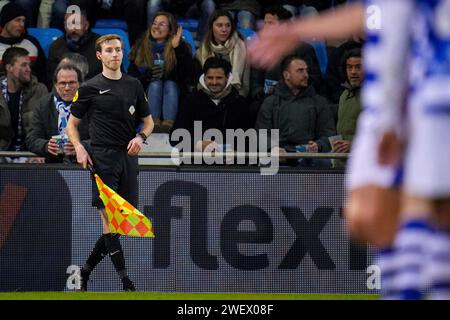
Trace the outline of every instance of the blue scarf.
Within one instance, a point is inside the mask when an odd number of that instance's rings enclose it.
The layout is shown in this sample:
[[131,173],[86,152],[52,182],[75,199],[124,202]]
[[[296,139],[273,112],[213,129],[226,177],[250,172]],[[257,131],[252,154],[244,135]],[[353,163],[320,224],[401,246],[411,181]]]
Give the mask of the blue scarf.
[[158,59],[158,54],[160,60],[164,60],[164,55],[165,43],[160,43],[153,41],[152,42],[152,52],[154,59]]
[[58,130],[60,135],[65,135],[66,133],[66,128],[67,124],[70,114],[71,103],[68,103],[62,100],[58,97],[55,94],[54,98],[54,102],[58,115]]
[[[15,141],[14,142],[13,147],[15,151],[21,151],[25,149],[24,146],[24,141],[22,141],[23,128],[22,123],[22,112],[23,98],[23,94],[21,90],[18,108],[18,120],[17,137],[15,137]],[[7,78],[6,78],[1,82],[1,87],[2,93],[7,103],[9,103],[9,97],[7,83]]]

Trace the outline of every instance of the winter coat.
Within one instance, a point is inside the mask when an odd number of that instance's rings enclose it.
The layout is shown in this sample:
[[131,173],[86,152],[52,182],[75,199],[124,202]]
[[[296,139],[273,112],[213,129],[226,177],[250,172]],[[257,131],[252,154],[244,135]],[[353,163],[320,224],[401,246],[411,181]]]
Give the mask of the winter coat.
[[[55,135],[59,135],[58,126],[58,113],[54,101],[55,93],[52,92],[41,98],[38,102],[33,114],[31,125],[31,129],[28,133],[26,139],[26,143],[28,150],[41,156],[44,156],[52,160],[57,160],[58,157],[49,154],[47,150],[48,140]],[[83,118],[78,128],[80,133],[80,139],[84,140],[89,138],[89,134],[88,130],[87,121]],[[62,157],[58,160],[62,161]]]
[[100,36],[98,33],[88,32],[85,39],[78,49],[74,51],[68,48],[66,40],[64,35],[56,39],[51,45],[49,50],[49,54],[47,66],[47,83],[51,85],[53,78],[53,74],[64,55],[68,53],[78,53],[82,55],[87,59],[89,67],[89,71],[87,75],[85,80],[87,80],[98,74],[102,72],[102,66],[101,61],[97,59],[96,55],[95,42]]
[[255,125],[256,129],[279,129],[279,146],[284,148],[291,147],[302,144],[306,144],[310,141],[314,141],[317,143],[319,152],[328,152],[332,149],[327,138],[336,134],[335,126],[331,111],[327,102],[324,98],[316,94],[314,89],[310,86],[295,96],[291,90],[282,80],[275,87],[273,95],[267,97],[264,101],[258,114],[257,120]]
[[[48,93],[45,85],[39,82],[36,77],[32,76],[31,83],[23,88],[23,103],[21,112],[22,114],[22,126],[26,136],[31,130],[31,125],[33,113],[38,104],[39,99]],[[6,150],[9,148],[14,136],[14,130],[11,123],[11,116],[7,101],[0,91],[0,150]],[[0,78],[0,83],[6,78],[4,77]]]

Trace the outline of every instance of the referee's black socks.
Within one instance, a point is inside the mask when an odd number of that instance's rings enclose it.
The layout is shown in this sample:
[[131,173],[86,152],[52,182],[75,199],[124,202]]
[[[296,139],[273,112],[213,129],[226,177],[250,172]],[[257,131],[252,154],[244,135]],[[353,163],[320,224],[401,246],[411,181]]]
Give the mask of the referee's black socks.
[[120,234],[105,234],[104,236],[106,248],[109,255],[117,273],[118,273],[121,279],[127,276],[125,265],[125,261],[123,252],[122,247],[119,240]]
[[81,276],[84,278],[89,278],[89,276],[92,271],[102,260],[107,254],[107,250],[104,238],[105,238],[106,234],[105,236],[104,234],[99,237],[94,246],[94,247],[85,264],[82,268],[81,271]]

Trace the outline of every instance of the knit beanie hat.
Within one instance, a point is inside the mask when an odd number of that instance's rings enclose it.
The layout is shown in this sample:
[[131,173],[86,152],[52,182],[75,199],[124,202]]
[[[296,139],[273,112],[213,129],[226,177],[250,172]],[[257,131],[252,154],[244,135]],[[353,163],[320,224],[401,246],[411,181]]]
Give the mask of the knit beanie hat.
[[26,13],[24,9],[20,6],[14,3],[10,2],[8,4],[4,5],[1,11],[0,16],[0,26],[4,28],[5,24],[19,16],[26,16]]

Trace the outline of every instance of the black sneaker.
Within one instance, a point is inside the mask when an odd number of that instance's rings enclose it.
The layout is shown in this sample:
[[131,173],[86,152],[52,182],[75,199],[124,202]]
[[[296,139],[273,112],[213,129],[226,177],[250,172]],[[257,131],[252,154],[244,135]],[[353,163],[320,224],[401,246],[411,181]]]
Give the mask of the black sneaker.
[[126,291],[136,291],[136,289],[133,282],[127,277],[126,277],[122,279],[123,286],[123,290]]
[[83,269],[80,273],[80,288],[76,291],[87,291],[87,286],[89,279],[89,274],[84,272],[83,273]]

